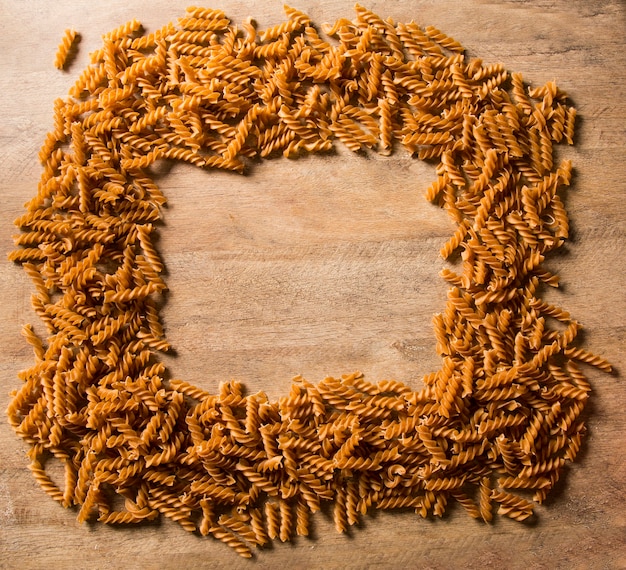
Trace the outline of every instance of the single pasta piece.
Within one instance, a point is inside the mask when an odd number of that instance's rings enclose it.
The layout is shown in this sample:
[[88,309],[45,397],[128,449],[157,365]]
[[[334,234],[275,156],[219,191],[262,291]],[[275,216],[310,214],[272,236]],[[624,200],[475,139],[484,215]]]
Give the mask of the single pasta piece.
[[69,62],[69,59],[72,51],[75,47],[80,38],[79,34],[74,29],[66,29],[62,38],[61,42],[58,47],[54,62],[55,67],[60,70],[63,70]]

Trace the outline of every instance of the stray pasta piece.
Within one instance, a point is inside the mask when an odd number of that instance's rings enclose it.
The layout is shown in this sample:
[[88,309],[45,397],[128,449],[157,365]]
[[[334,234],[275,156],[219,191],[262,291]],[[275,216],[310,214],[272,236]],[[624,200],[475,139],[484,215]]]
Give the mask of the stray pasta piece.
[[72,52],[75,48],[77,43],[80,39],[79,33],[72,29],[66,29],[61,42],[58,47],[54,63],[55,67],[60,70],[64,70],[69,63]]
[[[543,268],[543,261],[568,238],[568,220],[560,195],[570,179],[571,163],[554,164],[553,143],[572,142],[575,112],[555,83],[530,90],[519,75],[465,56],[460,44],[436,28],[392,23],[357,5],[355,20],[342,19],[323,29],[335,39],[327,42],[303,13],[287,7],[287,22],[259,32],[249,21],[240,31],[221,11],[193,7],[177,22],[145,36],[135,19],[103,37],[104,44],[64,99],[54,104],[54,126],[39,154],[44,169],[38,191],[16,222],[21,231],[9,259],[22,264],[34,283],[33,308],[48,329],[47,339],[25,326],[24,335],[35,352],[35,364],[23,373],[8,409],[9,424],[30,446],[31,471],[46,493],[64,506],[76,508],[78,519],[132,525],[164,515],[189,531],[219,539],[243,557],[252,557],[252,547],[309,535],[309,516],[331,502],[336,529],[344,533],[374,509],[410,508],[422,517],[443,516],[449,504],[459,503],[471,517],[490,522],[497,513],[520,521],[529,519],[578,452],[586,428],[581,416],[591,388],[580,367],[591,365],[610,372],[610,363],[576,344],[580,325],[565,311],[540,299],[542,285],[557,286],[557,277]],[[223,383],[216,395],[182,380],[168,380],[158,354],[169,349],[157,308],[166,285],[155,237],[165,198],[151,177],[151,165],[166,157],[200,166],[244,172],[255,158],[329,151],[337,140],[353,151],[391,153],[400,145],[420,159],[437,161],[437,176],[426,197],[448,211],[457,228],[441,251],[444,258],[460,257],[458,273],[447,267],[442,274],[451,287],[442,312],[435,316],[435,349],[442,359],[442,367],[425,377],[420,391],[393,379],[373,383],[356,373],[312,383],[298,376],[288,395],[273,402],[263,393],[248,395],[238,382]],[[66,470],[62,486],[46,472],[47,459],[59,460]],[[75,35],[68,31],[57,57],[62,68]],[[518,495],[519,490],[532,493],[533,501]]]

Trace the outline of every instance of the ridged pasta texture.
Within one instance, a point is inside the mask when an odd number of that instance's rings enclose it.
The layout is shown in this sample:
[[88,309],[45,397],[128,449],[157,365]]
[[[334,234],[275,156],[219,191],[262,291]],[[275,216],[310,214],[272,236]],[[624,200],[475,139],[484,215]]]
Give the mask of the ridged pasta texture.
[[[473,517],[489,521],[496,512],[521,521],[532,515],[578,452],[586,428],[581,415],[591,390],[580,363],[611,370],[608,362],[576,344],[580,325],[565,311],[540,299],[543,286],[558,286],[557,276],[543,267],[544,258],[568,238],[568,222],[561,195],[571,176],[570,162],[554,163],[553,143],[573,142],[575,112],[554,82],[531,90],[519,75],[466,56],[461,45],[435,28],[383,20],[359,5],[354,20],[342,19],[318,32],[305,14],[287,7],[287,22],[259,32],[249,21],[237,28],[221,11],[191,7],[176,23],[144,36],[136,20],[102,37],[104,42],[65,99],[55,102],[55,126],[40,151],[43,173],[37,193],[15,224],[22,230],[10,258],[22,264],[34,283],[33,306],[49,332],[42,340],[29,325],[23,331],[35,354],[36,364],[19,375],[24,384],[15,391],[7,413],[12,427],[30,446],[33,474],[48,494],[67,507],[77,507],[79,520],[98,519],[106,523],[135,523],[165,515],[192,532],[214,536],[244,556],[252,556],[252,547],[308,535],[310,515],[330,501],[338,531],[345,531],[374,509],[412,509],[423,517],[443,515],[448,504],[457,502]],[[165,198],[152,180],[150,166],[162,159],[184,160],[200,167],[243,171],[252,158],[329,151],[337,140],[353,151],[391,152],[401,144],[418,158],[435,161],[437,176],[426,195],[449,213],[457,227],[441,255],[459,257],[458,272],[446,267],[441,274],[451,284],[443,312],[435,316],[435,348],[442,360],[441,368],[426,377],[419,391],[399,381],[368,382],[359,372],[314,383],[296,377],[288,394],[274,402],[262,393],[247,395],[239,382],[222,383],[216,395],[182,380],[167,380],[159,354],[169,348],[158,314],[159,297],[166,288],[154,239]],[[45,467],[51,458],[64,464],[65,481],[56,481]]]
[[54,63],[55,67],[60,70],[63,70],[69,62],[70,56],[75,45],[75,43],[80,39],[76,31],[71,29],[66,29],[57,50]]

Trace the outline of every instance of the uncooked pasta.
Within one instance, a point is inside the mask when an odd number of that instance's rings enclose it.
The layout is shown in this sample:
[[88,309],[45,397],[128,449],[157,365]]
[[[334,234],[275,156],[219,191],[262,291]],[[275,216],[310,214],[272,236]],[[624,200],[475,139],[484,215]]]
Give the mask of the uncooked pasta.
[[79,39],[79,37],[76,31],[72,29],[66,29],[63,36],[61,43],[59,44],[55,58],[54,64],[57,69],[64,70],[69,61],[71,53],[76,43]]
[[[80,521],[98,520],[110,524],[135,524],[164,515],[194,534],[216,537],[244,557],[273,540],[287,541],[308,535],[311,515],[330,502],[336,528],[343,533],[375,509],[410,509],[422,517],[441,516],[456,502],[472,517],[490,522],[496,514],[526,521],[575,458],[585,431],[582,413],[591,389],[582,369],[589,364],[610,372],[610,363],[579,345],[580,325],[568,312],[541,299],[542,288],[558,286],[558,277],[544,267],[544,260],[568,238],[568,222],[561,195],[571,179],[571,163],[555,161],[553,144],[574,141],[574,109],[554,82],[533,89],[503,66],[467,57],[461,44],[435,28],[391,21],[357,5],[355,17],[319,29],[300,11],[286,7],[287,21],[261,31],[250,20],[237,27],[219,10],[192,7],[176,22],[146,35],[135,20],[107,34],[65,99],[54,103],[54,127],[40,149],[43,172],[37,193],[15,223],[21,230],[10,258],[22,264],[34,283],[33,306],[49,332],[41,339],[29,325],[23,331],[34,352],[35,365],[22,373],[8,410],[9,423],[30,446],[31,471],[46,493],[64,506],[75,508]],[[328,151],[338,142],[353,151],[390,153],[401,146],[417,158],[436,163],[436,176],[426,197],[449,213],[457,228],[440,253],[460,263],[441,272],[450,287],[441,312],[434,316],[434,348],[441,358],[441,368],[425,376],[418,391],[400,381],[371,382],[358,372],[314,382],[296,376],[288,394],[274,401],[262,393],[248,394],[238,381],[223,383],[215,394],[184,380],[168,380],[158,353],[170,349],[158,314],[159,298],[166,289],[161,258],[154,244],[165,198],[151,177],[151,165],[165,159],[186,161],[199,167],[248,171],[254,158]],[[51,457],[62,463],[66,475],[59,482],[45,468]]]

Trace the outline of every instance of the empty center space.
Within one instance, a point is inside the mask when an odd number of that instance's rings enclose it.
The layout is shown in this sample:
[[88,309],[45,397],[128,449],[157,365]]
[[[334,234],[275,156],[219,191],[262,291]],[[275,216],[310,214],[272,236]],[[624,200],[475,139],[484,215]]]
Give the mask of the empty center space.
[[400,152],[390,158],[376,155],[358,156],[340,148],[335,156],[307,156],[294,160],[276,158],[252,165],[245,175],[219,171],[204,171],[179,163],[157,181],[168,200],[156,243],[166,266],[169,291],[161,313],[167,336],[175,351],[164,359],[172,375],[214,392],[220,381],[239,380],[252,392],[263,389],[271,397],[283,396],[293,376],[299,374],[316,383],[327,375],[338,376],[360,370],[371,381],[393,378],[418,387],[422,375],[439,367],[431,321],[433,313],[443,310],[447,287],[438,274],[445,264],[437,252],[455,228],[442,210],[424,200],[424,192],[435,177],[434,168]]

